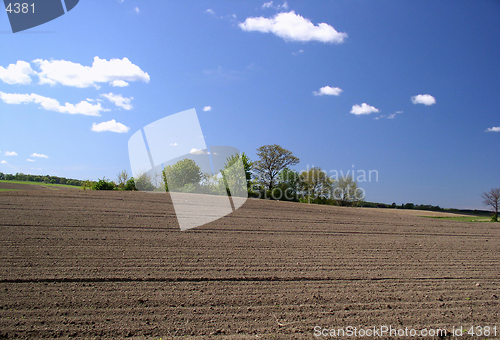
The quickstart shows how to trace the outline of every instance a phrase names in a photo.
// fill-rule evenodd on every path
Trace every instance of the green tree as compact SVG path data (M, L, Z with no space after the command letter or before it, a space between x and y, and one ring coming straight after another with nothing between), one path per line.
M273 192L271 192L271 197L274 198L278 198L278 196L280 200L292 201L296 201L298 196L300 176L297 172L288 168L285 168L279 173L277 181L277 185L273 188Z
M243 152L241 154L241 160L242 158L245 174L246 176L247 188L248 190L251 186L251 180L253 167L253 163L247 155Z
M483 203L488 206L490 206L494 214L492 218L492 221L498 222L498 214L500 206L500 188L494 188L487 192L485 192L481 195L483 199Z
M196 161L186 158L180 161L179 161L173 165L165 167L162 173L166 191L176 191L181 189L189 184L198 185L202 178L201 168L194 162Z
M1 172L0 173L0 180L4 180L5 178L5 174Z
M246 198L248 187L247 176L245 164L243 158L243 153L241 156L236 154L227 158L226 162L222 171L223 181L227 191L228 195L232 195L240 197L244 196L244 194Z
M152 178L146 173L139 173L134 177L134 181L136 189L142 191L153 191L156 189L152 182Z
M93 182L92 185L92 190L111 190L115 189L115 183L109 180L107 180L104 176L103 178L98 180L97 182Z
M88 187L88 189L92 189L93 187L93 182L89 180L85 180L84 182L83 180L81 186L83 190L86 190ZM68 184L73 185L72 182L74 181L68 181Z
M364 190L358 187L357 182L350 176L346 176L344 177L340 177L338 180L334 182L332 191L333 197L339 206L355 206L359 202L363 200L365 195Z
M137 191L137 189L135 185L135 181L133 177L131 177L127 182L124 187L124 190L133 191Z
M15 180L21 181L25 181L27 180L27 176L25 174L21 173L16 173L15 178Z
M312 198L313 202L319 203L329 198L331 194L334 182L334 181L325 171L318 167L314 167L306 171L301 171L299 179L299 187L301 192L308 197L308 203Z
M273 145L266 145L257 149L257 154L260 159L253 164L253 169L256 175L257 181L264 185L268 190L272 190L276 183L278 174L284 169L299 163L299 158L293 156L292 152L275 144Z

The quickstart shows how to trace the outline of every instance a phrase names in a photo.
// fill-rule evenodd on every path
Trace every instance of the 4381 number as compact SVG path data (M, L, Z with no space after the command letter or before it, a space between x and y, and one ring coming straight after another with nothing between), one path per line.
M23 13L25 14L30 12L30 6L31 8L32 13L34 13L34 3L30 5L31 4L25 3L13 3L15 4L9 3L7 7L6 6L6 10L9 14L13 12L14 14Z

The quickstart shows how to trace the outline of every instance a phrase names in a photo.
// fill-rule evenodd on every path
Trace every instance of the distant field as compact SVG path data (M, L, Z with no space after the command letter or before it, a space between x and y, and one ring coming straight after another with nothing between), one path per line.
M17 185L15 184L26 185L32 185L57 188L58 187L63 188L74 189L78 189L81 187L59 184L48 184L41 182L18 181L12 180L0 180L0 191L8 191L6 190L1 190L4 189L9 189L9 191L16 190L21 190L23 189L18 187L16 188L8 188L4 185L6 184L10 184Z
M424 217L440 219L448 220L452 221L473 222L489 222L491 221L491 217L485 216L473 216L475 215L467 216L460 215L458 216L422 216Z

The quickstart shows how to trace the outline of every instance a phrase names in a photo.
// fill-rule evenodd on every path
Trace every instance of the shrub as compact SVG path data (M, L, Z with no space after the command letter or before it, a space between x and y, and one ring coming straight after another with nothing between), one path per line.
M152 183L151 177L145 173L143 173L135 179L134 180L135 186L137 190L144 191L153 191L156 189L154 185Z
M99 179L98 181L93 183L92 188L94 190L114 190L115 188L115 183L111 181L106 180L106 179L104 176L103 179Z
M133 191L137 191L137 187L136 189L134 178L133 177L129 179L128 180L124 186L124 190Z
M492 217L491 221L494 222L498 222L498 213L495 213Z

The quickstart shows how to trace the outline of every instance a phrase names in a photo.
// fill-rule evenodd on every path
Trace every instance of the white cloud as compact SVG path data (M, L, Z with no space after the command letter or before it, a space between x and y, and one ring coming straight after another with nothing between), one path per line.
M102 132L107 131L119 133L126 133L128 132L130 128L122 124L117 122L113 119L113 120L96 124L95 121L92 125L92 126L91 130L95 132Z
M267 2L262 5L262 9L273 8L277 9L278 10L284 9L287 10L289 6L288 5L287 1L286 1L281 5L274 6L273 3L273 1L269 1L271 2Z
M339 96L342 91L343 93L343 90L337 87L324 86L318 91L313 91L314 96L319 96L328 95Z
M342 43L348 34L338 32L331 26L325 23L320 23L316 26L309 20L297 14L293 11L279 13L272 18L256 17L247 18L244 23L239 23L239 27L245 31L257 31L265 33L272 33L286 41L299 41L303 42L312 41L319 41L325 43Z
M194 148L192 148L190 152L192 154L198 154L196 155L205 154L209 154L209 152L206 152L202 150Z
M125 1L123 0L117 0L118 3L123 3Z
M149 82L150 76L139 67L131 62L128 58L106 60L95 57L92 66L84 66L78 63L62 60L50 60L52 61L38 59L33 62L39 66L41 71L37 73L39 80L39 84L60 85L82 88L93 86L98 87L98 83L108 83L116 81L125 81L129 82L136 81L140 81Z
M140 13L140 9L137 7L135 7L134 10L138 15Z
M414 96L411 99L411 100L413 104L423 104L427 106L431 105L436 104L436 101L434 97L428 94L423 94L425 95L418 94L420 95Z
M210 106L205 106L203 109L203 111L208 112L206 111L211 111L212 109L212 107Z
M377 117L374 117L375 120L378 120L384 118L391 119L395 119L398 113L399 114L403 113L403 111L396 111L396 112L391 114L387 116L388 115L381 115Z
M128 98L124 97L120 94L114 95L116 94L110 93L108 94L101 94L102 97L104 97L117 106L122 108L126 110L130 110L134 107L131 104L131 99L132 101L133 97Z
M8 152L10 151L5 151L4 154L4 156L17 156L18 154L14 151Z
M362 105L357 105L352 106L352 109L350 113L357 115L361 115L375 113L379 112L380 111L376 108L365 103L362 103Z
M215 15L215 13L212 9L208 9L204 12L211 14L211 15Z
M0 99L7 104L22 104L35 103L41 105L42 108L49 111L72 114L79 114L93 116L100 116L100 112L110 111L102 107L100 103L92 104L87 101L82 101L76 104L65 103L65 105L61 105L56 99L51 98L32 93L33 94L11 94L0 91Z
M16 84L27 85L31 83L31 79L30 75L34 73L29 63L20 60L15 64L11 64L6 68L0 66L0 78L3 82L11 85Z
M0 162L0 164L7 164L7 161L3 160Z
M489 128L485 131L487 132L500 132L500 125L499 127L495 127Z
M125 87L129 86L129 83L125 81L121 80L116 80L109 83L109 85L113 87Z
M47 155L43 154L34 153L30 155L30 157L43 158L44 158L48 159L49 157Z
M296 52L292 52L293 55L297 55L302 53L305 51L302 49Z
M176 146L179 144L175 143L170 143L170 146Z
M267 2L262 5L262 8L265 9L271 7L273 5L273 1L269 1L271 2Z
M287 1L285 1L282 5L278 5L278 9L282 9L281 8L285 9L285 10L289 8Z
M26 161L33 162L35 162L35 160L30 159L26 159Z

